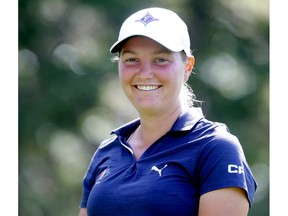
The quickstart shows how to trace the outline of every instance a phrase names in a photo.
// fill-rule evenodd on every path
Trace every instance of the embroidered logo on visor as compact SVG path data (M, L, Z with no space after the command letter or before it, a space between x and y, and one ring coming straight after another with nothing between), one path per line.
M142 22L144 25L145 26L151 22L153 21L157 21L159 19L154 18L149 12L147 12L144 17L141 18L141 19L134 21L137 22Z

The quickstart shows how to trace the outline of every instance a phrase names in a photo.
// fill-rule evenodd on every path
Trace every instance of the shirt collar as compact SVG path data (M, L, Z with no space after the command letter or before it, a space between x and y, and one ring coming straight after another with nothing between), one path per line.
M193 107L186 111L181 114L172 127L170 131L186 131L191 130L194 126L200 119L204 118L201 107ZM138 118L112 131L111 134L117 134L115 135L124 137L129 136L132 132L136 130L136 129L140 124L140 119Z
M199 107L193 107L186 111L181 114L174 124L171 129L171 131L186 131L191 130L194 126L200 119L204 118L202 111L203 110Z

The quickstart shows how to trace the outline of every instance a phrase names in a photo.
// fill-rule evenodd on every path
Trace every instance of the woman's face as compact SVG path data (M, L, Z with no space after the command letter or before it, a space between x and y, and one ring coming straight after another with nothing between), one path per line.
M172 111L178 108L181 108L180 93L183 83L186 82L191 71L187 71L187 66L180 53L172 52L158 43L146 37L136 36L127 41L122 48L119 61L119 75L122 87L126 95L134 106L140 113L153 115L158 114L162 114L169 110Z

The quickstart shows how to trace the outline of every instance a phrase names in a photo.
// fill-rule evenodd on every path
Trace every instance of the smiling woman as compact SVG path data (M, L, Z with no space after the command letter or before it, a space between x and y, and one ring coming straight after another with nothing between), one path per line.
M182 61L182 65L186 64L185 76L185 80L182 84L180 96L180 99L184 107L188 108L193 106L193 102L201 102L197 101L192 89L187 83L190 74L193 68L195 60L193 56L188 57L183 50L180 54ZM180 53L173 53L169 50L161 45L150 39L150 43L153 43L157 46L159 46L159 50L152 51L152 58L148 61L151 62L151 66L144 66L145 67L158 66L163 69L165 65L167 66L175 61L175 54L177 55ZM123 49L121 53L119 51L119 55L115 55L112 59L112 62L119 62L119 69L121 66L129 66L132 70L132 65L134 69L138 66L144 67L143 66L143 60L139 59L140 55L144 53L140 50L139 54L129 49ZM158 89L162 86L151 83L148 85L133 85L140 90L145 91L149 91ZM128 45L137 40L143 40L140 43L144 49L148 46L143 45L145 40L149 41L147 37L143 37L134 37L131 43L131 40L125 44L124 48ZM178 58L176 62L181 64L181 61L177 61L179 60ZM121 54L121 62L119 61L120 57ZM146 70L149 72L151 69ZM153 73L153 71L150 72ZM120 75L121 77L121 72Z
M236 137L230 133L225 124L213 122L205 119L200 108L196 108L189 103L193 98L193 93L189 89L187 82L194 66L195 60L190 50L190 39L186 25L180 17L172 11L161 8L149 8L138 11L125 20L120 30L119 39L112 45L110 52L118 54L118 67L119 77L123 91L131 103L138 110L139 118L132 121L111 132L116 136L102 142L93 157L83 181L83 190L80 208L80 215L138 215L142 216L159 215L171 216L178 215L201 215L242 216L247 215L249 208L252 204L257 185L247 162L241 145Z
M181 109L180 93L183 85L188 79L193 67L194 61L194 57L188 57L186 62L182 61L181 53L177 52L172 52L153 40L147 37L137 36L138 37L133 37L125 43L120 53L119 66L119 75L122 87L126 95L134 106L141 114L144 118L144 114L153 115L164 116L168 113L172 113L178 109Z

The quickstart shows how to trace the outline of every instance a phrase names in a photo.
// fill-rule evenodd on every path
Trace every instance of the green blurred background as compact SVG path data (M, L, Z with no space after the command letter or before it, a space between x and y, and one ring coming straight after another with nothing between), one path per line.
M255 197L255 202L250 211L249 216L269 216L269 6L268 0L244 0L238 1L216 0L212 1L206 0L199 1L193 0L116 1L108 0L48 0L19 0L19 93L19 215L28 216L45 216L56 215L67 216L78 215L81 192L81 183L92 155L101 141L109 136L111 130L136 117L136 113L123 94L118 81L117 65L110 60L109 48L117 38L119 29L125 18L132 13L145 7L158 6L172 9L180 15L188 26L191 39L191 48L196 59L195 74L191 76L189 81L198 99L204 101L202 107L207 119L226 123L232 133L238 136L252 170L258 183L258 190Z

